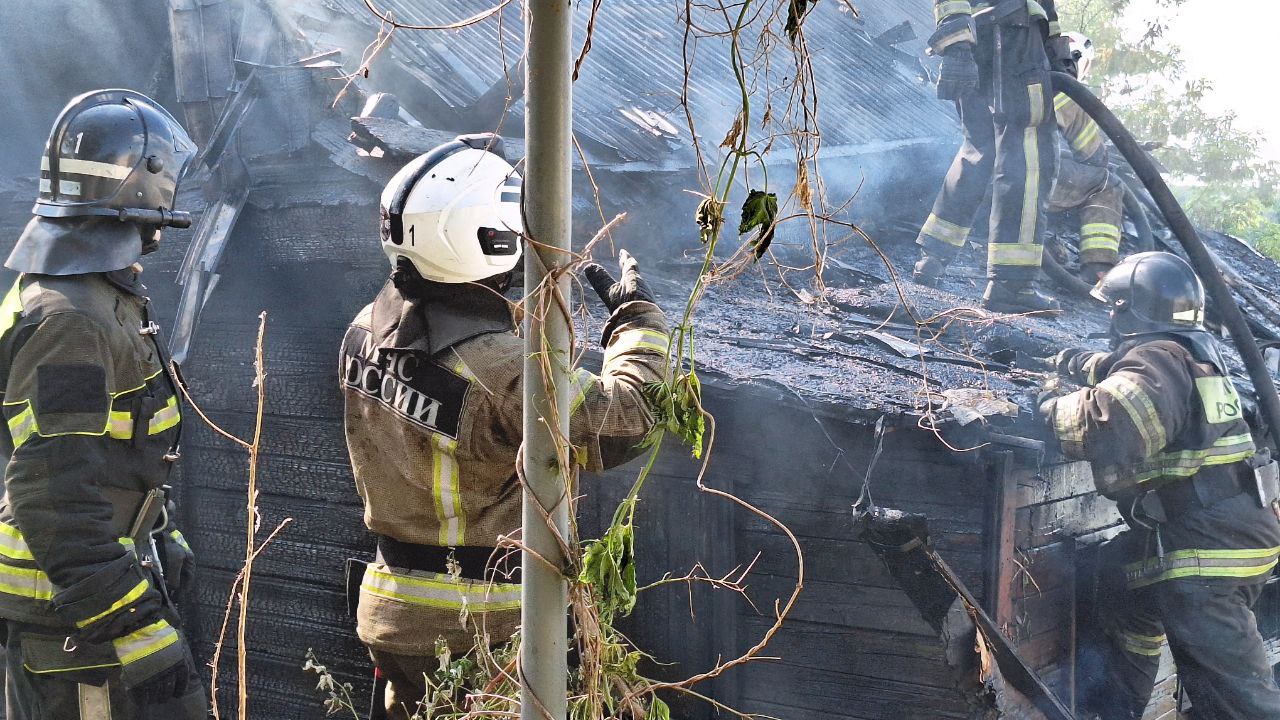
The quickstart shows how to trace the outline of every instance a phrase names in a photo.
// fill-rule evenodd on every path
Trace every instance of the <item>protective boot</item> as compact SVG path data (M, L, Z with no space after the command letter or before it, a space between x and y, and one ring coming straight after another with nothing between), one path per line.
M1086 283L1092 286L1096 286L1101 279L1113 266L1106 263L1082 263L1078 271L1077 276Z
M1028 313L1059 312L1062 308L1056 300L1037 291L1029 283L991 280L986 287L982 301L982 307L991 311L1011 314Z
M946 262L940 258L929 254L924 254L918 262L914 265L912 278L914 283L928 287L936 288L946 268Z

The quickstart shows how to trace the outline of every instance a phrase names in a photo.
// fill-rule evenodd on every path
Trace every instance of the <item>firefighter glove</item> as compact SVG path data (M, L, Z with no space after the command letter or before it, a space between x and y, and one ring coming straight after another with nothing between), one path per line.
M134 693L140 704L145 705L160 705L186 694L191 677L191 669L186 661L171 666L161 671L133 688Z
M944 100L957 100L964 95L977 89L979 81L978 69L973 50L973 42L957 42L947 47L943 52L937 87L937 98Z
M656 302L654 296L639 272L638 263L626 250L620 250L619 255L619 264L621 272L621 280L616 279L602 266L594 262L586 264L583 269L587 279L611 314L627 302L638 301Z

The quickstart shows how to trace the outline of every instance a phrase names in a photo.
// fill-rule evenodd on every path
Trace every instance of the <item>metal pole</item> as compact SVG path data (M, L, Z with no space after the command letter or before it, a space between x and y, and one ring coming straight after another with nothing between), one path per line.
M567 712L567 584L558 568L565 564L559 538L568 538L567 472L570 395L570 332L567 319L552 295L554 287L540 285L546 273L566 265L570 243L571 211L571 69L572 7L569 0L527 0L526 5L526 162L523 188L525 231L539 246L526 246L526 288L538 288L529 300L524 321L525 346L523 416L524 447L523 468L527 484L523 504L523 539L528 548L523 554L522 623L520 658L521 720L564 720ZM567 276L557 283L562 298L570 297Z

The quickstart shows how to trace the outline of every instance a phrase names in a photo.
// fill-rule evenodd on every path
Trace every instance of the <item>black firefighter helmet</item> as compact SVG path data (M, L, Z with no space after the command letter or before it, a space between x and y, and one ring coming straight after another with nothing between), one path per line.
M34 216L5 265L24 272L63 274L116 270L134 263L142 253L152 249L162 226L189 227L190 214L173 211L178 184L198 149L177 120L154 100L134 90L105 89L89 92L72 99L55 120L41 159L38 197L32 211Z
M1165 252L1145 252L1129 256L1109 271L1090 294L1111 308L1112 333L1118 337L1127 338L1153 333L1181 333L1204 330L1205 293L1202 283L1190 265L1179 256Z

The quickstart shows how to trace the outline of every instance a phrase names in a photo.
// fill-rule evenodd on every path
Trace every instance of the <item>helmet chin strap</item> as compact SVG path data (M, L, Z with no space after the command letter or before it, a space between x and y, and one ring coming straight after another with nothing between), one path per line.
M162 227L154 225L139 225L137 226L142 242L141 255L146 255L154 252L159 249Z

